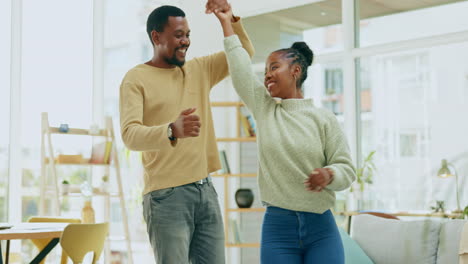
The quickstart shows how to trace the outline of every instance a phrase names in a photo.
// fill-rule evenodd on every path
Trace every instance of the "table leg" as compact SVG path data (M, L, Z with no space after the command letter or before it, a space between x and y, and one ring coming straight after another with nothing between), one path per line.
M351 224L352 216L350 215L348 216L348 220L347 231L350 236L351 228Z
M31 264L39 264L54 247L58 244L59 240L59 238L53 238L44 248L30 263Z
M6 251L5 260L5 264L8 264L9 262L9 258L10 244L10 240L7 240L6 243L7 243L6 246Z
M0 241L0 264L3 264L3 257L1 247L1 239Z

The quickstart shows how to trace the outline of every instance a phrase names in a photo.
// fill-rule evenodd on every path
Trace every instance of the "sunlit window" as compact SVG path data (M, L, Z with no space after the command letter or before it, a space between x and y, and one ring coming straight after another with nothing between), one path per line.
M9 168L10 126L10 59L11 21L11 1L0 1L0 34L2 37L2 41L0 41L0 124L2 124L2 129L0 129L0 222L7 222L7 197Z

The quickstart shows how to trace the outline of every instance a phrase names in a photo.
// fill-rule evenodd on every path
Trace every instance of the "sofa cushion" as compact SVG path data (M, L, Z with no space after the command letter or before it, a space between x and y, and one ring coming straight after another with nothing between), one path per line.
M343 243L345 258L345 263L348 264L373 264L372 260L371 260L356 242L341 228L339 228L340 235Z
M439 234L441 223L438 221L425 220L411 221L403 221L390 219L386 219L370 215L359 215L353 217L351 237L359 244L364 251L372 260L375 264L391 264L398 263L425 264L436 263L437 251Z
M460 243L462 233L466 220L450 220L443 223L441 227L439 238L439 244L437 256L437 264L458 263Z
M468 264L468 221L466 221L462 232L459 250L459 264Z

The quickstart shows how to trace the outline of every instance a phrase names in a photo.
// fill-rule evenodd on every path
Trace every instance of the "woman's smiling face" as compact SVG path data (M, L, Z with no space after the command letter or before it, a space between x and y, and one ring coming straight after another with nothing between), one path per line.
M295 76L300 72L300 67L296 65L291 65L291 58L285 58L283 52L272 52L266 62L264 84L267 89L272 97L278 97L284 99L291 98L297 88Z

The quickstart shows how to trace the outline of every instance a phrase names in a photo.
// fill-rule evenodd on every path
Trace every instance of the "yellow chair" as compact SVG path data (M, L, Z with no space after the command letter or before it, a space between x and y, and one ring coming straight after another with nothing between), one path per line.
M29 217L28 222L36 222L34 223L45 222L66 223L72 223L77 224L82 223L80 219L71 218L51 217L39 217L35 216L30 218ZM41 251L51 240L52 239L31 239L32 243ZM63 264L67 264L67 256L62 250L61 262L59 263ZM42 264L46 263L45 262L45 257L44 260L40 262Z
M108 223L100 223L98 224L71 224L66 227L63 232L60 241L61 246L65 252L72 260L74 264L82 263L84 256L89 252L94 252L92 264L95 264L101 255L106 237L108 233L109 225Z

